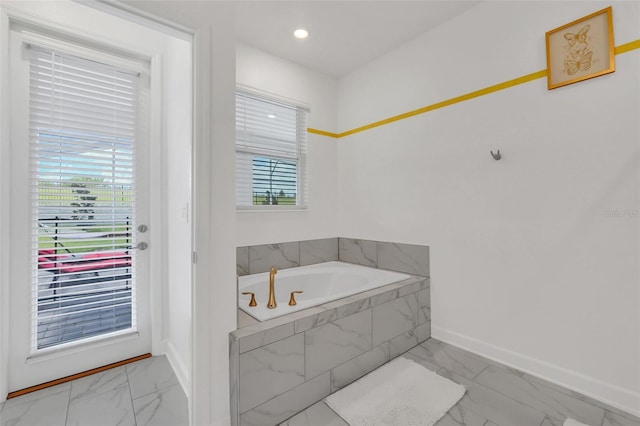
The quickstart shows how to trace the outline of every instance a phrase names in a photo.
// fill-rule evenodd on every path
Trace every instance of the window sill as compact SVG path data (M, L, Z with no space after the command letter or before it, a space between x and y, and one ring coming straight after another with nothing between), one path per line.
M308 206L236 206L236 213L260 213L283 212L308 212Z
M26 364L32 364L57 358L74 353L82 352L99 348L111 344L131 340L139 337L139 332L134 329L129 329L116 332L106 335L101 335L44 349L33 351L25 361Z

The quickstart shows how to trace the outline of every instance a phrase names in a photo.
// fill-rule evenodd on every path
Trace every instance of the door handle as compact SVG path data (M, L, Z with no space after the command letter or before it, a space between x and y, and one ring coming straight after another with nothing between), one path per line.
M140 242L135 246L131 246L127 248L130 250L146 250L148 247L148 243L144 242Z

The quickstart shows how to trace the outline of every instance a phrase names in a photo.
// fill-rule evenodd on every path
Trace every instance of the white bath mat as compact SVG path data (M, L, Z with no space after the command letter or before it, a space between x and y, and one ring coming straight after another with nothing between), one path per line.
M563 425L564 426L589 426L572 419L566 419L566 420Z
M454 405L460 400L466 391L464 387L434 373L411 360L399 357L326 398L325 402L347 422L352 426L412 425L433 426Z

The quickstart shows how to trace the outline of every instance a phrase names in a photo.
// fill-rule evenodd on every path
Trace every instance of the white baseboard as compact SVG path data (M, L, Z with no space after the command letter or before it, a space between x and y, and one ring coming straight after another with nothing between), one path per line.
M490 359L525 372L597 400L636 416L640 416L640 394L596 379L562 367L490 344L479 340L432 324L432 337Z
M177 354L176 348L169 341L165 342L166 354L168 360L172 367L183 390L188 400L190 400L191 395L190 394L191 389L188 370L186 365L180 358Z

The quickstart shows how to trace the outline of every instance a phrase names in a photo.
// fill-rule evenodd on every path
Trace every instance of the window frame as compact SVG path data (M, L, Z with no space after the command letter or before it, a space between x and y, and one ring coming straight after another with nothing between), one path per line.
M287 211L308 211L308 143L307 122L310 111L309 106L302 102L256 89L245 85L237 84L235 92L236 106L237 109L238 96L243 94L265 102L270 102L296 110L296 151L295 155L297 192L295 205L251 204L239 204L238 192L239 180L241 176L237 166L239 153L252 154L257 157L289 160L293 157L282 158L279 152L271 151L267 148L261 148L253 151L244 147L239 148L238 127L237 116L236 120L235 155L236 161L235 181L236 193L236 211L242 212ZM254 175L251 173L252 180Z

